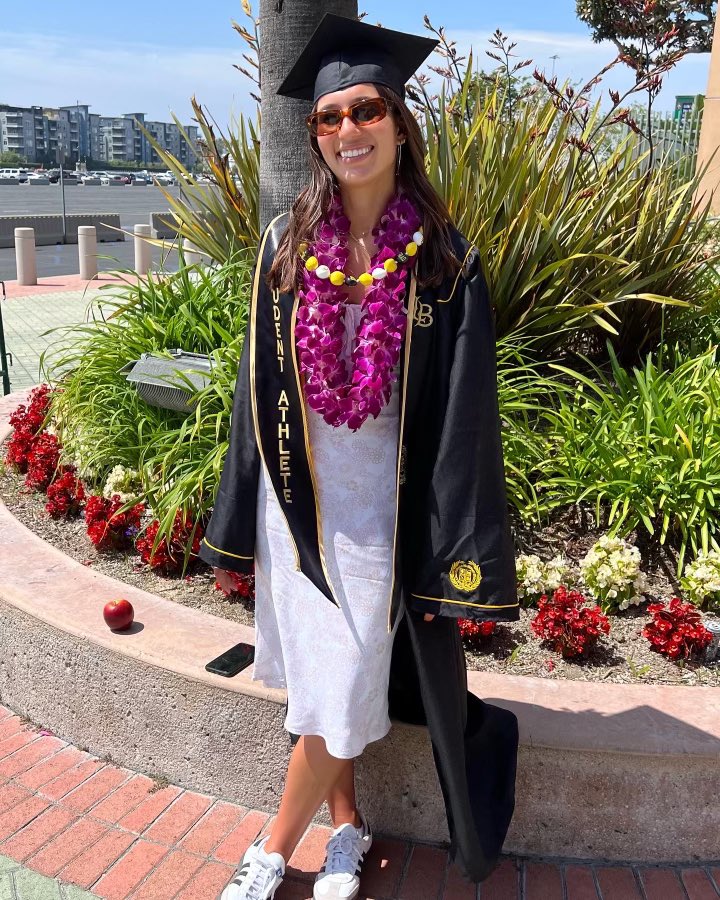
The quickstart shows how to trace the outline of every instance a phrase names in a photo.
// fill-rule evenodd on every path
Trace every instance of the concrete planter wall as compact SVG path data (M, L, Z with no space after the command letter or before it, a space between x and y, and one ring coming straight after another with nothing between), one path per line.
M252 682L248 670L229 680L205 672L204 663L237 641L254 639L252 629L179 605L113 580L73 561L26 529L0 504L0 699L13 709L96 754L110 753L114 761L185 786L273 812L279 799L290 746L282 726L284 694ZM720 688L583 683L472 672L468 681L473 692L518 714L521 732L516 811L505 849L512 853L592 859L667 862L708 862L720 859L720 808L716 796L720 741ZM361 759L358 772L360 799L378 831L428 841L447 840L444 812L425 729L395 725L387 738L369 746ZM116 596L126 596L136 608L136 622L129 634L111 633L102 620L102 605ZM7 434L6 414L25 398L19 394L0 402L0 441Z
M21 216L0 216L0 248L9 248L14 246L14 228L19 227L32 227L35 231L35 246L50 245L63 242L62 215L23 215ZM115 213L100 213L98 214L66 214L67 242L74 243L78 242L77 231L79 225L96 226L97 242L125 241L125 234L112 229L120 227L120 215Z

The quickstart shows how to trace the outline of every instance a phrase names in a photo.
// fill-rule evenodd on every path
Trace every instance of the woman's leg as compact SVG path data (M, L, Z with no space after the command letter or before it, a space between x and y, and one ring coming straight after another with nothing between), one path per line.
M350 823L359 828L362 824L356 806L354 775L354 760L344 760L347 764L343 769L335 784L330 790L327 796L327 801L333 826L338 827L343 824Z
M324 739L318 736L305 735L300 737L291 755L285 787L276 818L265 846L265 852L278 852L287 861L317 811L352 760L333 757L327 751Z

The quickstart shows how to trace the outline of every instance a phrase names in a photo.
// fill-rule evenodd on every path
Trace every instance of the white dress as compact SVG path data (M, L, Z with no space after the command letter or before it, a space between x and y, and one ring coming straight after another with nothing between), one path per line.
M396 472L399 420L399 384L394 381L391 399L376 419L369 417L357 431L328 425L304 400L317 483L327 568L338 608L295 568L295 556L288 529L264 463L261 467L257 504L257 531L255 557L255 604L256 652L252 678L272 687L287 688L288 699L285 729L298 735L321 735L330 754L341 759L359 756L367 744L383 737L390 729L387 696L392 644L399 616L391 635L387 629L396 502ZM361 306L348 303L345 310L345 340L342 355L349 362Z

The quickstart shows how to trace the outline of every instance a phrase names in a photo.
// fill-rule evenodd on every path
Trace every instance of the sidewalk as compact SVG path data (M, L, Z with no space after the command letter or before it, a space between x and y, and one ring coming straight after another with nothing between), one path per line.
M39 371L40 354L52 343L63 337L61 332L43 336L48 329L85 322L88 305L95 299L101 296L101 285L122 283L116 278L101 274L100 278L89 282L81 280L78 275L61 276L41 279L33 286L18 285L16 281L5 282L7 297L0 309L2 316L7 351L12 355L13 363L8 367L12 391L28 388L44 380Z
M114 900L213 900L230 877L245 848L270 825L268 814L168 784L159 773L155 779L136 773L74 747L54 735L26 723L0 705L0 900L78 900L94 896ZM720 867L669 867L580 864L574 861L507 858L478 889L464 881L441 848L377 836L364 868L361 898L371 900L718 900ZM312 895L312 880L321 863L329 829L312 825L289 862L286 878L275 900L308 900Z

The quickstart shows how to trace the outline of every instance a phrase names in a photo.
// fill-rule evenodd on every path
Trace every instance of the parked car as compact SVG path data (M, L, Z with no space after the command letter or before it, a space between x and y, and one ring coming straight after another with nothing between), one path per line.
M80 173L68 170L63 170L63 178L64 182L69 183L71 182L76 184L80 183ZM60 178L60 169L50 169L45 173L49 179L50 183L58 183Z
M50 184L50 180L47 174L48 173L40 172L29 173L27 180L27 184Z
M16 178L20 184L27 182L29 172L25 169L14 167L7 167L0 170L0 175L4 178Z
M81 179L83 185L94 186L102 185L101 176L91 173L87 173L82 176Z

